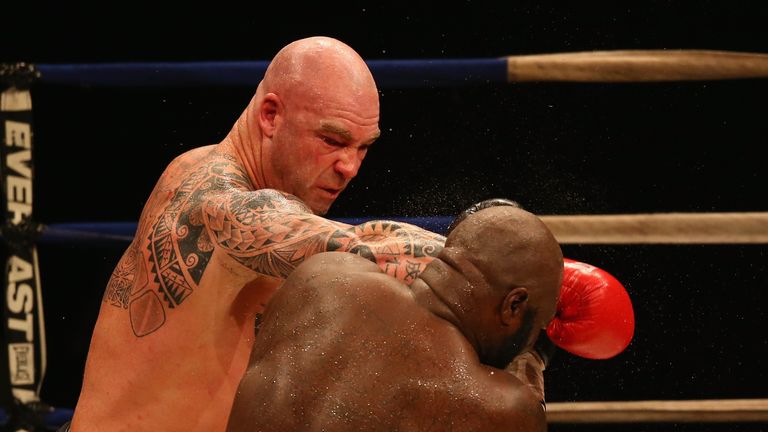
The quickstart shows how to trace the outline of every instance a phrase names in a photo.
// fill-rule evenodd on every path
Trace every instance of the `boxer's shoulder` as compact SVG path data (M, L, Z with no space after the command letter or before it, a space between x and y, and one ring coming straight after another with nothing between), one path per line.
M284 287L289 286L293 290L306 290L319 292L338 301L353 298L357 301L380 301L383 296L395 302L399 298L406 300L410 298L410 290L405 284L387 275L374 263L355 254L343 252L324 252L312 256L302 263L287 279Z
M306 259L294 272L290 278L305 278L309 276L328 278L349 277L354 275L357 280L383 274L379 267L372 262L353 253L339 252L325 252L318 253Z

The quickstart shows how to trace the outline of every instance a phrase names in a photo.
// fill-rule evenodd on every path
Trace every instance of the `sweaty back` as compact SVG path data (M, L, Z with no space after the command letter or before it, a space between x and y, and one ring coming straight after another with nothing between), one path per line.
M240 385L230 418L228 432L282 431L390 431L411 432L431 430L496 431L522 420L519 404L531 402L512 387L512 378L502 373L494 374L478 363L471 347L448 322L433 315L417 304L406 286L381 272L373 263L351 254L333 252L312 256L295 271L273 298L262 321L249 368ZM440 422L448 418L445 429Z

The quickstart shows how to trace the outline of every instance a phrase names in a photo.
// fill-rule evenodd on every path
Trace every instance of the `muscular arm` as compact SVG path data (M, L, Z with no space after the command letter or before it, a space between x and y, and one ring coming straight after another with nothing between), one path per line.
M225 194L211 197L203 204L203 217L208 235L215 246L222 249L237 261L258 273L284 278L296 267L309 257L321 252L338 251L355 253L375 263L387 274L410 284L442 249L445 241L444 237L409 224L390 221L372 221L354 226L332 221L315 215L297 197L274 190L264 189L256 191L235 191Z

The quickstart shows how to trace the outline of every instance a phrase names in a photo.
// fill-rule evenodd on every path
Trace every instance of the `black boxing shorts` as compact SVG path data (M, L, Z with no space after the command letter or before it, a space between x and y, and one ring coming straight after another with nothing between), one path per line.
M67 422L61 426L57 431L58 432L71 432L70 428L71 422Z

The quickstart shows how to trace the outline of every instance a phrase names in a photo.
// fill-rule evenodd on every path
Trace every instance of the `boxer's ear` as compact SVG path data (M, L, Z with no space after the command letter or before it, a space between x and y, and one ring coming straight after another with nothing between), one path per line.
M282 111L282 101L275 93L267 93L262 100L261 104L259 105L257 115L260 128L265 135L270 138L273 136L278 123L278 117Z
M527 287L516 287L507 293L502 302L500 314L502 324L506 326L516 326L521 324L525 312L528 306L529 295Z

